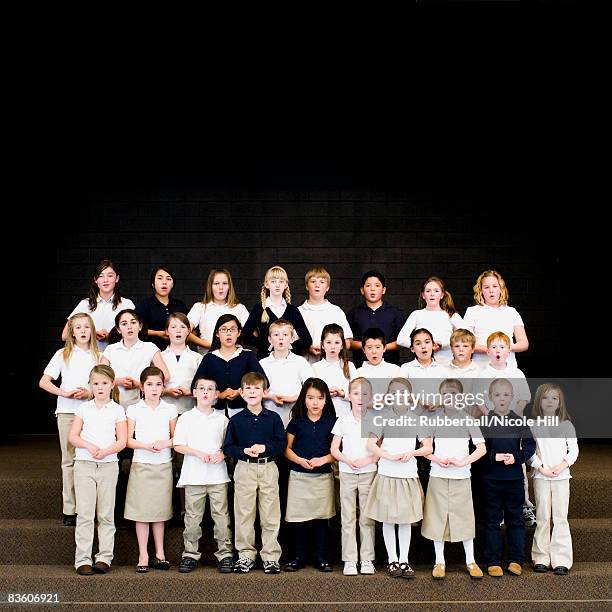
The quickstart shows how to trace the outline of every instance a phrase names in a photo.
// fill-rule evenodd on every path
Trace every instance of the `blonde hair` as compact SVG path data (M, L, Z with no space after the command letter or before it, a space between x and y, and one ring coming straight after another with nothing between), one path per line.
M491 395L495 386L500 385L505 385L509 387L511 392L512 396L514 396L514 389L512 383L508 379L504 378L497 378L492 380L489 386L488 391L489 396Z
M445 379L440 383L438 391L441 393L443 388L446 387L454 388L460 392L458 393L463 393L464 390L463 385L459 379L449 378Z
M499 305L508 305L509 296L506 284L501 274L494 270L486 270L479 275L473 288L475 304L485 306L485 301L482 292L482 283L485 278L491 276L496 278L500 287L500 292Z
M466 329L461 328L457 329L451 334L449 342L452 348L453 343L460 342L466 342L470 344L474 348L476 343L476 339L474 334L470 331Z
M109 379L113 384L110 395L110 399L116 403L119 403L120 396L118 387L114 384L115 378L115 373L113 369L108 365L104 364L99 364L94 366L90 372L89 379L89 383L91 384L92 375L96 374L100 375Z
M91 316L86 313L78 313L68 318L68 324L67 337L62 355L65 362L67 363L76 345L73 334L74 332L74 324L77 319L84 318L88 320L91 330L91 334L88 346L96 363L99 363L101 356L96 339L96 330L94 322Z
M432 276L425 280L422 284L418 300L418 305L420 309L426 307L426 303L422 296L423 293L427 285L431 282L435 282L440 288L443 294L440 303L440 307L451 317L457 312L451 295L445 288L444 282L438 277Z
M306 290L309 280L314 277L320 277L326 280L329 287L331 287L331 277L328 271L322 266L318 266L310 269L305 276L305 284Z
M202 301L203 304L206 305L214 300L214 297L212 287L215 276L219 274L225 274L228 280L228 295L227 293L226 303L228 307L232 307L237 306L240 302L236 295L232 278L230 272L226 269L211 269L206 282L204 294Z
M268 295L268 291L265 286L269 281L276 279L280 279L287 282L287 286L283 292L282 296L288 305L291 301L291 293L289 287L289 281L287 273L284 268L277 266L273 266L267 270L264 278L264 282L261 289L261 295L262 315L260 321L266 324L269 320L269 316L266 309L266 299Z
M532 414L533 417L542 417L544 416L541 405L543 396L550 391L556 391L559 396L559 406L557 410L557 415L560 421L565 421L563 420L572 421L568 412L564 393L559 385L552 383L547 383L539 386L536 391L533 405Z
M411 393L413 389L411 384L409 380L405 378L401 377L396 377L391 379L387 388L387 393L392 384L400 384L407 388Z
M269 325L269 333L271 332L273 328L282 327L287 327L291 328L292 332L294 329L294 325L289 321L281 318L276 320Z
M511 345L511 341L508 335L501 331L497 331L490 334L487 338L486 344L488 349L492 343L496 340L502 340L508 345L509 349Z

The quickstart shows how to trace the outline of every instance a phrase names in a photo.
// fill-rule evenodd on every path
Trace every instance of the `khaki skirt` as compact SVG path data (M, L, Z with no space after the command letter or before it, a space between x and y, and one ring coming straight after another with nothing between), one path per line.
M285 517L286 522L303 522L318 519L327 519L335 515L334 492L334 480L333 473L315 474L299 472L291 470L289 476L287 502Z
M173 484L172 473L172 463L154 464L138 463L132 462L128 482L124 514L125 519L140 522L160 522L169 520L173 516L172 501Z
M372 519L380 522L396 524L408 524L420 521L423 516L423 490L418 477L410 478L393 477L376 474L369 492L364 514Z
M426 538L436 541L458 542L475 538L475 523L470 478L458 479L431 477L428 484L421 534Z

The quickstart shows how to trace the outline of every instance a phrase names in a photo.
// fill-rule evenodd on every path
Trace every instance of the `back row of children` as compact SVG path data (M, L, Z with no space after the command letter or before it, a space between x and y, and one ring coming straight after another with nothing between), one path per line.
M342 555L345 575L357 574L356 507L360 500L361 574L374 574L374 519L382 522L390 577L414 577L408 558L412 524L423 519L422 535L434 541L436 556L433 578L445 577L444 541L463 541L467 571L474 579L484 576L474 559L474 524L469 465L486 454L483 473L486 511L485 558L490 576L503 576L500 521L505 520L508 539L508 572L520 576L524 559L524 527L521 515L523 492L521 464L529 460L537 467L542 483L535 487L544 512L535 534L532 553L536 571L547 571L550 564L561 575L571 568L572 550L567 518L569 467L577 457L575 434L569 422L560 388L545 384L536 395L535 414L560 416L564 435L537 432L538 451L528 429L518 425L510 438L506 426L494 426L481 434L477 427L466 427L449 437L428 426L404 426L397 433L390 418L380 425L362 424L366 409L372 404L372 387L365 377L352 380L348 388L351 412L337 419L328 387L320 378L307 378L293 407L286 433L279 415L262 407L267 388L266 376L256 372L244 374L239 391L247 406L230 419L213 406L219 394L215 381L197 376L192 387L198 405L178 418L175 407L161 400L165 375L158 367L146 367L140 377L144 398L124 411L117 402L116 375L107 364L93 366L89 378L93 399L79 405L68 435L69 442L77 449L74 478L77 506L75 567L80 575L109 572L113 556L115 487L117 479L117 453L126 445L134 449L124 515L135 522L139 549L138 573L169 568L163 545L165 521L172 516L172 480L170 447L186 456L178 485L186 489L184 552L179 571L190 572L198 565L202 518L207 495L210 499L220 572L248 573L255 566L255 516L259 506L262 540L261 556L265 574L278 573L281 550L277 540L281 517L276 459L284 453L291 468L285 520L293 526L294 556L286 565L286 571L298 571L305 563L306 529L312 529L315 564L321 572L333 570L326 557L327 520L335 514L333 477L330 464L337 458L341 471ZM513 385L507 379L494 379L487 390L495 414L512 417ZM238 561L234 564L228 507L226 455L238 460L234 476L234 513ZM464 390L459 379L447 379L439 389L446 413L455 416L460 405L451 398ZM433 463L423 515L423 494L414 459L423 455ZM97 514L99 550L94 564L91 558L94 518ZM387 391L413 390L408 379L396 378ZM391 407L386 415L401 416L408 411L407 405L399 403ZM150 526L155 540L155 558L149 559L147 546ZM551 538L550 518L553 513L555 525ZM470 439L476 448L470 455L468 448Z

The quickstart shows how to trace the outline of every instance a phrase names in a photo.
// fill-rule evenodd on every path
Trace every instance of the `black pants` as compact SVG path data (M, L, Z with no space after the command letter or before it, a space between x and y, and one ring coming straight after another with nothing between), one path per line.
M308 528L310 526L313 555L314 562L327 561L326 547L327 539L327 519L316 519L312 521L291 523L294 537L295 558L305 563L306 558L306 540Z
M525 530L522 512L524 500L524 491L523 478L515 480L504 480L484 479L483 484L485 503L485 517L486 521L484 554L487 567L501 565L502 549L503 551L501 528L500 524L503 518L507 535L508 551L508 562L515 562L521 564L525 562L524 548Z

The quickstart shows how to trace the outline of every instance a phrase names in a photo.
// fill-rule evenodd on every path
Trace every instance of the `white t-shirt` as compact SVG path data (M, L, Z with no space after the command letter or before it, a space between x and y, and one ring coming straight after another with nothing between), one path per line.
M180 416L177 423L173 440L175 446L184 445L212 455L222 448L228 422L227 418L221 411L213 409L211 414L207 415L196 407ZM226 462L222 461L218 464L206 463L192 455L184 455L180 478L177 487L183 487L187 485L209 485L229 482Z
M459 426L455 427L447 427L437 431L444 431L444 436L437 437L434 429L434 454L438 457L444 459L452 458L463 459L469 455L469 440L471 438L474 445L485 443L485 441L480 430L477 426ZM431 464L430 477L436 477L454 479L461 479L470 478L471 470L471 464L461 467L452 465L445 468L432 461ZM467 418L466 414L458 411L454 411L450 418ZM454 437L445 437L451 435L451 432ZM440 411L442 416L445 411Z
M356 420L352 412L347 415L342 416L338 418L332 430L332 434L342 438L341 451L348 458L352 460L368 457L372 454L367 448L368 436L362 438L362 420ZM352 470L345 462L339 462L339 469L341 472L358 474L362 473L373 472L377 471L377 465L373 463L368 464L356 470Z
M315 305L310 304L306 301L298 307L301 313L312 340L314 346L320 345L321 341L321 334L323 329L326 325L334 323L342 327L345 339L348 340L352 338L353 334L345 314L340 307L325 300L324 303ZM311 364L321 359L309 353L305 357Z
M464 323L460 315L455 312L451 318L445 310L433 311L423 308L412 312L409 316L399 333L397 339L397 344L410 348L411 344L410 335L414 330L422 328L426 329L432 334L434 341L442 346L435 354L435 359L439 364L444 365L448 363L452 358L452 353L450 347L450 337L454 330L462 328Z
M401 376L401 369L399 365L388 363L384 359L377 365L371 365L368 361L364 361L363 365L357 369L357 377L364 377L372 384L373 402L375 401L377 395L379 400L382 400L382 395L386 394L391 379ZM374 409L380 409L375 404Z
M90 315L97 330L106 329L109 333L115 325L115 318L117 314L127 309L135 309L134 303L129 298L121 298L116 309L113 310L113 296L108 300L103 300L98 294L97 301L97 307L93 312L89 308L89 300L85 299L81 300L70 314L68 319L75 314L80 313L86 313ZM99 349L103 351L109 343L105 341L97 341Z
M135 421L135 439L140 442L149 443L159 440L170 440L170 421L178 416L176 408L162 400L156 408L148 407L142 399L137 404L129 406L126 411L127 418ZM158 453L144 449L134 449L133 463L160 464L167 463L172 460L170 448L164 448Z
M202 339L212 342L214 329L218 319L225 314L232 314L237 317L243 327L246 322L249 315L247 308L242 304L238 304L232 307L225 305L219 305L213 302L204 304L200 301L193 304L187 316L194 329L197 327ZM198 345L198 351L202 356L210 350Z
M506 334L512 341L515 326L524 326L522 318L516 309L507 305L496 307L485 305L476 305L467 308L463 321L465 328L473 332L476 337L476 344L486 346L487 339L490 334L494 332L500 331ZM477 363L482 364L487 363L489 359L486 353L474 353L473 358ZM517 366L515 352L509 353L508 362L512 365Z
M107 358L111 366L115 373L116 378L122 378L128 376L138 380L143 370L151 364L153 358L160 349L153 343L139 340L132 346L128 348L124 344L123 339L122 341L109 345L104 351L103 356ZM120 394L120 403L125 407L137 402L140 396L138 389L126 389L122 386L118 386Z
M116 432L116 424L126 420L125 411L120 405L111 401L99 409L93 399L77 407L75 414L83 420L83 426L79 436L84 440L91 443L102 449L108 448L112 444L117 441ZM95 459L86 448L75 448L75 460L79 460L99 462L110 462L117 461L117 453L108 455L102 459Z
M349 375L349 379L345 378L343 369L340 361L332 362L323 359L312 364L314 375L326 382L329 388L334 387L342 389L345 395L344 398L336 396L332 398L336 412L337 417L347 415L351 412L351 408L348 396L349 381L357 377L357 370L352 362L348 361Z
M202 355L188 347L180 354L178 361L175 353L169 348L165 349L161 354L170 374L169 380L165 382L165 387L170 388L182 387L190 389L193 378L202 359ZM179 414L182 414L190 409L195 405L195 399L191 396L186 396L174 397L166 394L163 399L168 403L175 406Z
M97 363L91 351L74 346L67 363L63 357L63 349L58 350L53 356L44 371L44 374L50 376L52 380L57 380L61 375L61 384L58 386L65 391L72 391L79 387L83 387L89 389L89 377L91 370ZM89 400L83 399L82 400L57 396L57 405L55 414L74 414L78 406Z
M567 421L560 421L558 427L535 426L531 428L536 444L536 452L531 459L531 464L533 468L533 477L538 479L555 480L563 480L571 478L569 466L573 465L578 457L579 452L575 429L572 423ZM537 470L542 465L549 469L564 460L568 463L568 467L555 478L546 477Z

